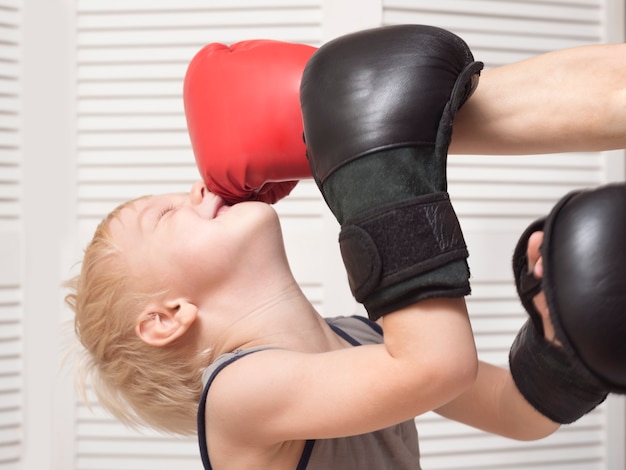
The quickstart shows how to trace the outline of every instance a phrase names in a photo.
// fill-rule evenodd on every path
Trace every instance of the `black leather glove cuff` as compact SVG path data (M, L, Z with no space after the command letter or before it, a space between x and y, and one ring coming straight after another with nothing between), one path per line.
M550 343L537 331L530 318L520 330L511 348L509 359L511 373L518 389L528 402L539 412L553 421L562 424L572 423L592 410L605 400L608 393L602 383L573 355L560 346Z

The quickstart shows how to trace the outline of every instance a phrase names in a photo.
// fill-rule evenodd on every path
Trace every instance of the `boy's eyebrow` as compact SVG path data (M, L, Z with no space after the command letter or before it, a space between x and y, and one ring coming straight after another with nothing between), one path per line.
M151 207L149 204L146 204L139 212L136 219L137 220L137 224L140 230L142 231L144 230L145 222L144 220L150 211Z

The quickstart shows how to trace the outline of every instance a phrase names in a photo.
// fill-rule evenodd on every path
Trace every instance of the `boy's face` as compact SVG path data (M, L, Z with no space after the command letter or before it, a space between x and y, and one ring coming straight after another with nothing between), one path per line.
M255 202L227 206L221 198L211 193L201 184L195 184L190 193L169 194L145 197L119 212L119 217L111 221L110 230L115 241L119 245L135 279L140 283L137 288L152 291L175 288L192 296L194 289L203 289L210 283L217 283L244 262L250 251L268 232L271 237L275 230L268 231L267 227L278 225L278 219L274 210L267 204Z

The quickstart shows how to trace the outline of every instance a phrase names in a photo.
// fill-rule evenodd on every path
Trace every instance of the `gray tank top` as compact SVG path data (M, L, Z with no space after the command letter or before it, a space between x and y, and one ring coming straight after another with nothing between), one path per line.
M329 470L333 469L348 470L420 470L418 438L414 420L409 420L400 424L371 433L341 438L329 439L308 440L296 470ZM227 365L249 354L269 348L261 347L224 354L217 358L203 373L204 388L198 411L198 434L201 457L205 470L212 470L206 444L205 408L208 391L215 376ZM361 316L326 318L327 323L335 332L354 346L382 343L382 330L378 325ZM381 397L382 400L390 397Z

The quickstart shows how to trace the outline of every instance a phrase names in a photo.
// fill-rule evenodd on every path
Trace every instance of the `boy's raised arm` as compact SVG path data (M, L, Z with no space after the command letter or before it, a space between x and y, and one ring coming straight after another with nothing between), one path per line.
M352 293L365 307L372 320L423 299L440 297L453 298L469 294L469 271L466 260L468 254L459 223L447 191L446 162L454 115L476 88L482 63L474 61L472 54L461 38L443 29L417 25L399 25L368 30L340 37L322 46L308 61L302 76L300 96L307 153L314 178L326 202L341 226L339 242Z
M459 394L473 381L477 366L475 348L463 298L469 291L468 254L458 220L447 193L446 161L452 121L455 114L475 89L482 64L475 61L466 44L457 36L439 28L415 25L401 25L368 30L343 36L322 46L307 63L303 74L300 93L307 153L314 177L325 200L341 226L339 242L352 293L364 305L371 320L383 318L384 346L337 352L333 361L334 397L352 397L355 390L367 390L368 411L344 416L346 423L393 423L395 418L405 420L437 406ZM350 385L342 379L350 368Z
M558 428L558 423L567 424L576 421L602 403L609 393L626 394L626 326L623 320L626 298L623 287L626 280L626 252L623 241L626 234L626 223L623 216L626 210L626 184L612 184L597 188L571 192L561 199L548 216L535 222L522 234L514 252L513 269L520 300L530 316L513 343L509 357L510 371L480 363L478 379L467 393L438 410L443 415L492 432L519 439L537 439Z

